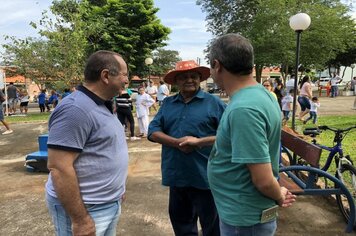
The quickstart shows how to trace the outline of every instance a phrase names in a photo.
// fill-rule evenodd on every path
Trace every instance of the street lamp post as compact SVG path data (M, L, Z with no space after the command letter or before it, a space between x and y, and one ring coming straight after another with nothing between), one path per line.
M149 57L145 59L145 63L148 67L148 73L149 71L148 79L150 83L150 66L153 62L153 59Z
M311 22L310 16L304 13L298 13L290 18L289 23L291 28L295 31L297 36L296 57L295 72L296 76L294 82L294 91L293 102L292 123L292 129L295 130L295 123L296 103L297 90L298 76L299 57L300 47L300 43L301 33L308 28Z

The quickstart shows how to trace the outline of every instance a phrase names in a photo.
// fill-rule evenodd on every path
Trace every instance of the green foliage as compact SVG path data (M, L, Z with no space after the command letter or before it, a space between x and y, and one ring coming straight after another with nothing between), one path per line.
M7 74L11 76L11 75L18 74L25 76L38 84L44 84L44 82L54 77L58 72L56 67L57 61L54 55L55 54L54 50L50 46L48 42L40 39L28 38L24 40L18 39L11 37L12 42L7 44L3 46L5 49L5 53L3 56L3 60L6 65L15 66L17 69L7 71Z
M155 14L159 9L154 7L152 0L139 0L135 1L123 0L54 0L50 9L55 17L50 18L45 10L42 15L42 19L37 23L31 22L30 24L33 28L38 29L41 39L27 38L23 40L12 37L6 37L10 42L5 45L5 52L3 58L7 65L15 65L18 69L18 73L42 84L55 85L55 81L62 81L69 86L77 83L83 79L83 68L87 56L97 50L111 50L121 53L128 63L131 74L143 74L146 68L143 60L154 50L165 45L163 41L167 39L170 30L161 24Z
M242 0L232 1L234 0L198 0L197 2L207 14L208 29L216 36L231 32L235 33L239 33L251 40L255 50L255 62L258 76L264 66L279 65L285 69L295 64L295 53L296 43L295 34L289 26L289 18L293 15L299 12L304 12L310 15L311 19L311 26L302 35L300 61L305 67L324 68L329 60L335 58L338 54L346 51L352 47L350 41L354 41L355 37L355 23L348 14L350 10L338 0L323 1L325 0L306 1L292 0L288 1L278 0L256 0L252 1ZM283 73L290 73L290 70L284 70Z
M155 15L158 9L154 7L152 0L139 0L135 1L125 0L108 0L105 4L99 7L88 4L83 4L86 9L86 14L82 16L87 25L89 48L90 53L97 50L103 49L116 51L122 54L128 63L131 74L135 74L140 75L144 74L146 67L144 60L151 52L157 48L166 45L162 42L168 38L169 29L161 24L159 19Z
M42 85L46 84L50 85L56 81L62 81L69 86L69 85L78 83L82 78L83 65L85 61L87 43L85 39L85 33L83 29L83 23L81 20L81 13L74 1L68 0L62 1L54 1L51 9L56 16L54 19L50 18L45 10L42 14L42 18L38 24L31 22L30 25L39 31L41 38L37 39L29 37L24 40L13 37L5 37L10 40L9 44L4 45L5 51L3 58L6 64L13 65L17 67L16 73L24 76Z
M178 51L171 50L167 50L162 48L160 48L153 52L153 64L149 67L151 67L151 73L154 75L158 76L162 76L166 74L169 70L174 69L177 62L182 60L179 56L179 55Z

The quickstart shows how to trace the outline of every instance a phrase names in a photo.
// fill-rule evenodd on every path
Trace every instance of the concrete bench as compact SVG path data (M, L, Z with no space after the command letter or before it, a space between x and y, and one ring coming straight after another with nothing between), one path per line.
M355 207L353 199L350 193L343 183L334 176L325 171L319 169L319 164L321 153L321 148L304 140L293 133L282 130L281 142L282 144L282 152L286 153L288 157L290 165L288 166L281 164L284 162L281 162L279 180L280 185L285 187L293 193L297 195L320 195L324 196L337 195L346 195L350 208L350 218L345 231L349 233L353 232L355 221ZM326 187L318 184L318 178L323 178L332 184ZM295 160L298 155L299 161Z
M49 172L47 168L48 150L47 148L48 134L43 134L38 137L39 151L31 153L26 156L25 166L27 171L32 172Z

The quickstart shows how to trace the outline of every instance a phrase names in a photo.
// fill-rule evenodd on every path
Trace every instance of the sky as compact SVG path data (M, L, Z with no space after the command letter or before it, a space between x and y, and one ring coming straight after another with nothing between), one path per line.
M212 39L212 34L206 31L205 13L202 12L200 6L196 5L195 0L154 0L156 6L160 9L157 14L163 25L168 26L172 31L169 38L167 49L178 51L182 60L195 60L200 57L202 65L206 65L205 55L203 51L206 47L209 40ZM30 21L37 22L41 19L41 14L44 10L48 10L52 0L2 0L0 6L0 44L4 43L3 35L15 36L19 38L24 38L28 36L38 36L36 30L29 25ZM352 0L344 0L345 3L353 3L355 9L356 1ZM353 17L356 19L356 10Z
M171 28L171 33L167 42L166 49L175 50L179 52L180 56L183 60L196 60L199 56L202 65L206 65L204 58L205 56L203 51L206 46L208 41L212 38L211 34L206 32L205 16L200 7L195 4L195 0L154 0L155 6L160 9L157 15L163 25ZM38 23L44 10L48 10L52 0L16 0L6 1L2 0L0 6L0 44L4 44L3 35L15 36L19 38L24 38L28 36L38 36L37 31L28 24L32 21Z

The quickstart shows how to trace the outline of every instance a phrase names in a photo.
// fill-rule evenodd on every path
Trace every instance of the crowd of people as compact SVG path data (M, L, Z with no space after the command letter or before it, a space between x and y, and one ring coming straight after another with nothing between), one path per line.
M211 44L209 56L210 68L197 65L194 60L177 62L176 68L166 74L158 87L151 81L139 87L135 103L131 99L132 92L128 87L128 67L122 56L116 52L101 50L89 55L84 71L84 81L72 94L67 89L61 97L53 89L49 97L43 89L37 98L41 112L50 110L47 104L52 104L54 109L49 119L48 156L48 168L50 172L46 186L46 202L57 235L116 235L116 229L121 213L121 208L125 195L129 156L126 139L133 141L145 138L162 146L161 159L162 185L169 187L168 213L175 235L198 235L199 221L203 236L274 235L277 228L277 207L290 207L296 198L289 190L279 185L278 180L282 121L288 121L293 105L294 77L284 85L281 80L267 80L260 84L253 78L254 50L249 40L238 34L226 34L215 39ZM318 98L312 96L310 78L305 75L298 87L299 118L305 123L312 119L313 123L317 123L317 109L320 105ZM217 85L231 98L228 106L217 97L202 90L199 84L211 76ZM22 91L22 110L27 113L28 95ZM170 97L167 84L178 88L178 93ZM134 103L140 133L135 135ZM149 123L150 106L157 112ZM9 131L8 125L0 115L0 120ZM130 130L128 138L125 133L125 129ZM309 113L310 117L304 120L304 116Z
M287 81L285 87L281 79L278 78L273 81L269 79L263 81L262 85L270 92L277 101L283 114L283 124L286 124L290 118L293 107L293 97L295 92L294 87L295 77L293 74L290 79ZM310 120L313 119L313 124L317 124L317 109L320 105L318 98L312 95L312 87L310 79L306 74L298 84L297 91L297 98L298 104L300 108L300 112L298 116L299 120L305 124ZM304 118L308 114L311 116L305 120Z

